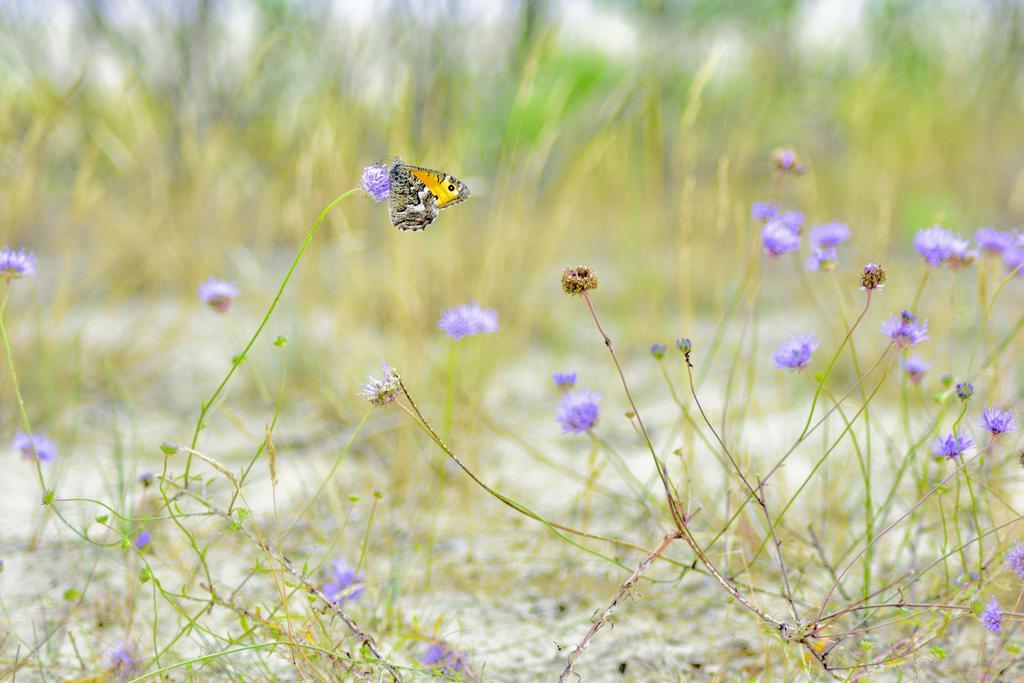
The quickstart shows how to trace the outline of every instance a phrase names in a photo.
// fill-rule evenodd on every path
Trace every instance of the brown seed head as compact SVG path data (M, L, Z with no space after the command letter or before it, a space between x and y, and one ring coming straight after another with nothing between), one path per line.
M590 267L585 265L579 265L574 267L566 268L562 274L561 283L564 291L568 294L572 295L581 294L589 290L596 288L599 284L598 277Z
M861 285L864 290L871 291L882 287L887 277L886 273L883 267L877 264L871 263L864 266L861 275Z

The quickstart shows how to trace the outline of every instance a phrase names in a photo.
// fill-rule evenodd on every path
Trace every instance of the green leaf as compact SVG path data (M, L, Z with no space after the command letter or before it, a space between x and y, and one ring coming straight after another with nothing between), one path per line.
M143 566L140 570L139 577L141 582L145 583L152 579L152 572L148 566Z
M162 452L166 455L172 455L178 452L178 448L177 447L166 442L162 442L159 447Z

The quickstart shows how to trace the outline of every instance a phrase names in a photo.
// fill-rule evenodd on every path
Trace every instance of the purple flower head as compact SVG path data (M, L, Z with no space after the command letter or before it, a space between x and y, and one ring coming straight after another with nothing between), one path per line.
M805 263L805 269L812 271L830 271L835 269L837 257L836 251L834 247L815 248Z
M888 336L897 347L904 348L914 345L927 339L927 320L918 321L915 315L905 310L898 316L893 316L882 325L881 331Z
M450 338L457 341L464 337L482 333L493 333L499 329L496 309L483 309L476 301L449 309L442 313L438 326Z
M802 173L804 169L800 166L798 158L795 151L792 148L776 149L772 155L772 163L777 173L781 174L792 173Z
M397 371L382 360L382 378L378 379L371 376L367 382L362 385L360 395L375 406L385 406L391 403L396 399L402 388L401 379Z
M777 217L769 221L762 227L761 234L765 253L774 258L795 250L800 246L801 239L798 233Z
M953 254L955 238L952 233L937 225L929 228L919 229L914 238L914 247L929 265L936 266L940 265Z
M833 222L820 225L811 230L809 238L812 245L819 247L834 247L839 245L848 240L850 236L850 229L846 224L838 222Z
M993 595L980 616L980 621L985 628L994 634L1002 634L1002 626L1003 614L996 599Z
M120 641L107 651L106 658L109 668L117 674L120 680L127 680L131 678L141 670L141 663L136 650L134 646L129 643L124 641Z
M663 344L655 342L651 345L650 350L652 356L656 359L663 359L667 351L667 346Z
M356 601L366 592L359 584L363 584L365 579L343 560L339 559L332 562L330 572L322 587L322 591L334 604L342 604L347 601Z
M773 356L776 367L780 369L801 370L806 366L812 354L818 347L820 342L812 332L804 335L792 337L782 342L778 347Z
M26 252L24 249L16 251L7 246L0 252L0 277L8 281L25 276L29 276L35 274L36 258L31 252Z
M1005 566L1012 571L1016 573L1019 578L1024 579L1024 545L1018 540L1012 549L1007 553L1005 560Z
M972 383L966 381L957 383L955 389L956 394L961 401L968 401L974 393L974 388Z
M917 384L921 382L926 374L930 370L930 365L918 356L914 356L903 359L903 367L911 381Z
M962 239L957 236L953 236L951 243L951 250L950 254L946 260L946 264L954 269L966 267L975 261L979 255L977 250L970 248L970 243L966 240Z
M804 222L804 215L798 211L787 211L778 214L774 219L780 222L788 228L794 233L799 235Z
M982 427L994 436L997 436L1014 430L1016 426L1013 412L1009 410L1002 410L994 406L990 406L983 409L981 423Z
M211 277L200 284L198 291L200 301L221 313L228 311L233 301L238 296L238 288L235 283Z
M943 437L939 437L933 444L933 451L936 457L945 457L949 459L953 459L964 454L968 450L974 448L974 442L969 436L965 436L950 434Z
M577 379L577 374L574 370L569 372L555 372L552 374L552 378L556 386L559 390L566 391L570 390L575 386Z
M768 220L774 217L778 212L778 208L775 204L764 202L756 202L752 204L751 212L752 216L755 220Z
M148 530L143 530L137 537L134 543L135 547L140 550L144 548L150 544L151 540L151 532Z
M146 472L142 473L138 475L138 480L143 486L148 488L154 482L155 476L152 472Z
M379 203L389 198L390 194L390 186L389 173L386 164L376 164L365 167L362 176L362 186L367 195L373 199L375 203Z
M585 433L590 431L597 421L599 414L599 405L600 395L593 392L578 390L565 392L559 405L556 419L561 425L563 432L568 433Z
M28 460L36 458L41 462L53 462L56 458L56 448L53 442L45 436L40 434L28 434L20 432L16 432L12 442L12 446L21 453L23 459Z
M465 672L465 654L440 641L431 645L420 659L420 663L431 667L448 676L453 676Z
M1008 272L1013 272L1019 276L1024 275L1024 243L1019 243L1006 249L1003 253L1003 259L1004 265Z
M978 230L975 237L976 242L979 247L989 253L994 254L1001 254L1008 249L1014 246L1018 240L1017 236L1008 231L1002 231L989 226Z

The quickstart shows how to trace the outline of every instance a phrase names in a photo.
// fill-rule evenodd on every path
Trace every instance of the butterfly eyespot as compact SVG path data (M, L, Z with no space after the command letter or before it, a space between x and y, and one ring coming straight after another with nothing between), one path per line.
M449 190L447 191L453 192L455 191L455 187L453 184L449 184L447 189Z

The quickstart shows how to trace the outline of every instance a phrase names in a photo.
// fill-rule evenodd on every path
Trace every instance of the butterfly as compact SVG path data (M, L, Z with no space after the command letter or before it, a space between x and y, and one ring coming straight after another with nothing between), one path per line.
M390 215L392 223L400 230L422 231L437 218L440 209L462 202L470 195L469 189L464 183L445 172L406 164L397 157L389 170L390 196Z

